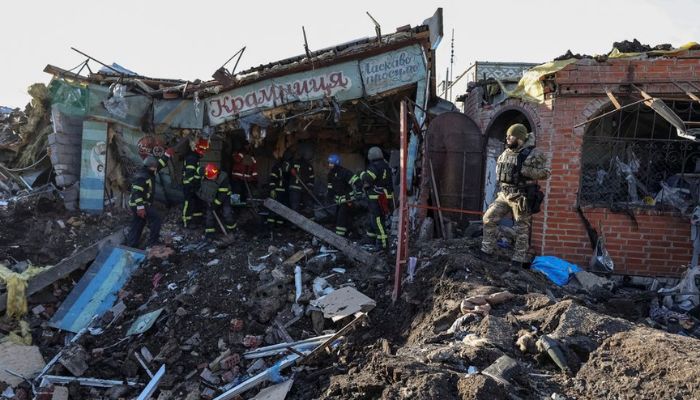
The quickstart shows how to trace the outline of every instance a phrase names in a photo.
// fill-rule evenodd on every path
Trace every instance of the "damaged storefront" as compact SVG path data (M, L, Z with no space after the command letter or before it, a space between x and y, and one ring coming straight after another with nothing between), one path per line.
M210 141L210 149L200 162L217 164L223 171L231 171L233 153L244 151L256 159L258 179L248 189L253 198L266 198L269 172L276 159L286 154L308 159L315 172L314 194L319 196L325 192L328 154L340 154L346 168L356 172L365 168L367 149L379 145L386 159L398 167L399 129L399 102L406 97L415 103L415 113L422 122L428 101L434 96L433 51L439 40L428 26L436 21L428 20L426 24L413 28L404 27L392 34L351 42L236 73L218 71L214 75L220 80L190 82L142 77L115 64L85 76L49 65L45 70L55 76L49 87L51 95L50 112L54 131L48 138L57 186L61 189L67 206L99 212L106 207L125 206L128 199L129 179L140 166L141 159L148 154L161 154L167 147L182 146L182 141L204 138ZM156 197L167 204L182 202L182 154L176 154L173 163L156 176ZM411 136L409 163L411 181L418 154L420 131Z

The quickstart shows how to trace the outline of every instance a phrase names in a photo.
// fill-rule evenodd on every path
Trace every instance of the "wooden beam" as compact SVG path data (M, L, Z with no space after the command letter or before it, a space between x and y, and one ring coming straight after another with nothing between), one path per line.
M613 104L616 109L619 110L621 109L621 105L614 95L613 94L608 88L605 88L605 90L606 94L610 100Z
M298 227L331 245L343 253L352 261L357 264L362 264L372 266L381 262L379 258L371 254L356 246L346 239L310 220L273 199L269 198L264 201L264 206L279 215L283 217Z
M27 297L41 290L56 281L68 275L79 268L83 268L86 264L95 259L102 248L109 245L114 246L121 244L124 239L123 228L118 230L97 242L79 251L75 254L63 260L51 268L40 273L31 279L25 292ZM5 311L7 304L7 293L0 295L0 311Z

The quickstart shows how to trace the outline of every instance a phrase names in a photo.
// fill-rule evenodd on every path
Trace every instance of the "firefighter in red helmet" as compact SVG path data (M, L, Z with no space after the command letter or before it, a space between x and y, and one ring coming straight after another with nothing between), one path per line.
M183 190L184 200L182 214L183 227L191 227L194 222L200 222L203 215L203 205L201 201L197 196L202 178L202 169L200 165L200 160L209 148L209 141L203 138L199 138L190 143L190 150L184 158L182 186Z
M228 176L226 172L220 170L216 164L212 163L208 163L205 167L204 172L204 177L201 181L200 187L197 195L204 204L206 208L205 227L205 235L209 237L213 236L217 229L217 222L214 213L222 217L225 229L229 232L236 228L236 224L233 217L230 203L231 189Z

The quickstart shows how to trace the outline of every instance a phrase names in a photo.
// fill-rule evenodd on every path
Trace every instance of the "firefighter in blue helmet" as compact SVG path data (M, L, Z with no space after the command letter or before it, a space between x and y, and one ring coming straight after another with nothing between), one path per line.
M126 245L130 247L137 247L139 243L144 227L148 225L150 232L149 238L147 242L147 248L159 243L161 224L161 218L156 210L152 206L155 188L155 174L167 165L173 153L173 148L168 148L163 157L156 157L152 155L147 156L143 161L143 166L135 175L132 181L129 202L129 206L132 212L132 219L130 223L130 228L126 238Z
M332 201L336 204L335 223L335 233L341 236L346 236L348 232L349 218L352 198L354 191L353 182L354 174L349 170L341 166L341 157L335 153L328 156L328 163L329 171L327 181L327 200Z

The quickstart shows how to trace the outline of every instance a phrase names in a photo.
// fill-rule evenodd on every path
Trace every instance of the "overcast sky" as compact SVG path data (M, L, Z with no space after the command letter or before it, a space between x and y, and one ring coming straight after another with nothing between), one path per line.
M49 82L50 76L42 71L47 63L69 69L80 63L86 58L70 50L71 45L106 63L116 62L142 75L164 78L207 80L230 56L243 46L247 48L238 68L240 70L303 53L302 24L305 28L311 50L374 35L374 26L364 12L369 11L381 25L383 34L405 24L418 25L439 7L444 9L444 38L437 52L437 76L441 81L450 62L450 41L453 28L455 37L454 76L458 76L474 61L503 61L546 62L570 49L576 54L606 54L614 41L638 39L643 43L654 45L668 42L676 46L691 41L700 41L700 2L691 0L651 1L586 0L572 1L529 0L447 1L382 1L378 0L324 1L235 1L124 0L113 2L78 0L46 1L24 0L3 3L0 21L0 105L23 107L30 100L25 89L34 82Z

